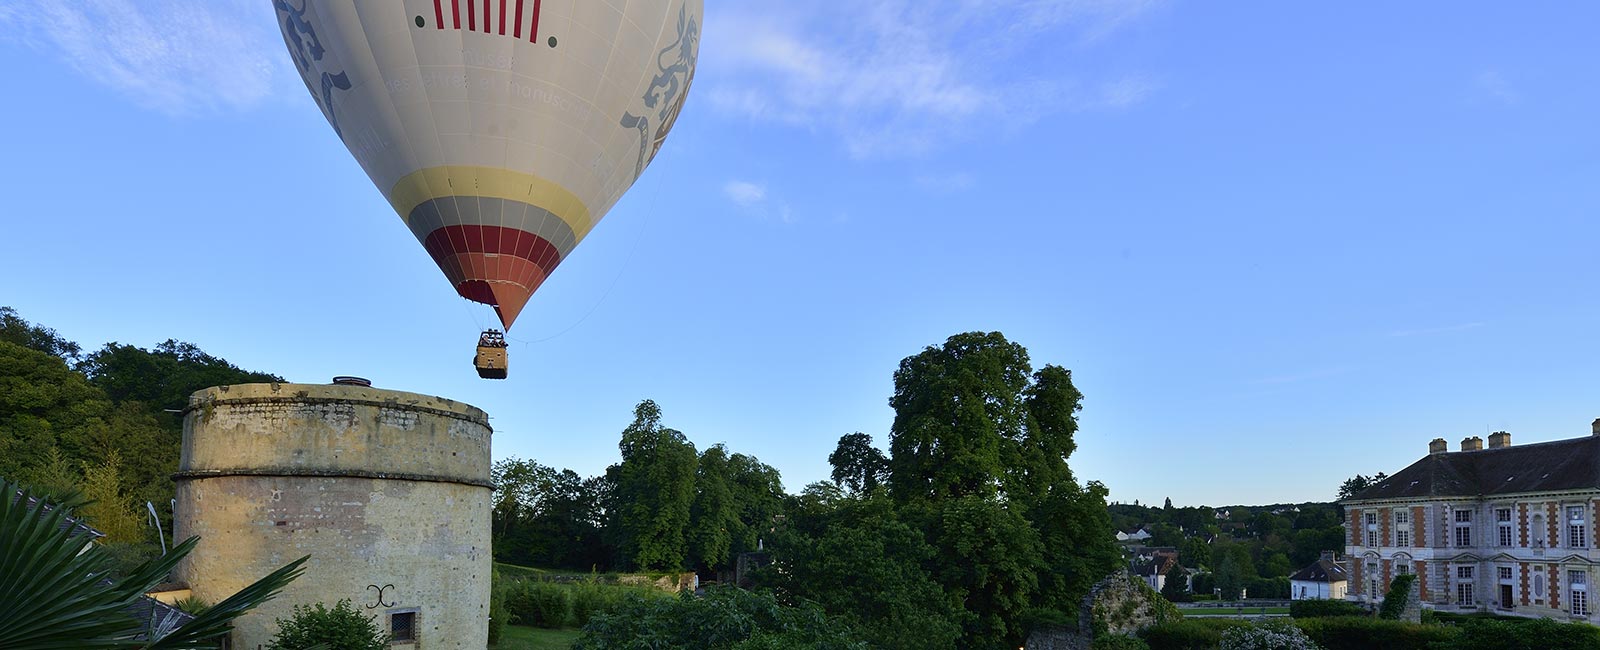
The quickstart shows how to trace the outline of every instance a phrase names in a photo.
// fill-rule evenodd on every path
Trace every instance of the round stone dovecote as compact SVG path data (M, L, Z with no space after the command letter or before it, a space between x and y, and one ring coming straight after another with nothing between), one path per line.
M442 398L342 383L333 385L253 384L209 388L193 394L185 414L182 454L176 480L175 533L179 540L197 534L202 540L176 571L197 597L214 604L290 561L309 555L305 573L276 598L237 621L231 642L234 649L263 646L277 630L273 619L290 615L293 605L347 600L396 636L395 648L474 649L486 648L490 579L490 429L486 413L474 407Z

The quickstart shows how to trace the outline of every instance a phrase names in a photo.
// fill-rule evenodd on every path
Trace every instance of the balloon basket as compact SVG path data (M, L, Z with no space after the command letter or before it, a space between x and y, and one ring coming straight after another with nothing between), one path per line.
M480 337L474 362L475 366L480 377L486 379L505 379L507 375L507 346L503 334L497 330L486 330Z

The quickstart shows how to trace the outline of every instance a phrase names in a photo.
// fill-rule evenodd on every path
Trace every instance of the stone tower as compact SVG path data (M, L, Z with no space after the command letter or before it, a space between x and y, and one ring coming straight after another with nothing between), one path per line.
M288 616L293 605L349 599L363 614L378 616L377 625L396 634L395 648L483 650L486 646L490 580L490 426L483 410L439 397L371 388L363 379L339 378L333 385L255 384L214 387L194 393L186 409L175 513L176 538L202 537L196 549L177 567L178 578L188 583L197 597L214 604L292 560L309 555L305 573L276 598L236 622L232 648L254 650L276 633L275 618Z

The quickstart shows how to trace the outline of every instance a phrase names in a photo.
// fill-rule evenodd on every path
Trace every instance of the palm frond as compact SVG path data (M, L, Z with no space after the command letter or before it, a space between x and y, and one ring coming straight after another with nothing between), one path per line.
M189 650L217 647L217 638L229 631L232 621L252 609L276 596L291 582L300 576L304 570L303 565L310 557L304 556L271 573L201 613L192 621L147 646L147 650Z

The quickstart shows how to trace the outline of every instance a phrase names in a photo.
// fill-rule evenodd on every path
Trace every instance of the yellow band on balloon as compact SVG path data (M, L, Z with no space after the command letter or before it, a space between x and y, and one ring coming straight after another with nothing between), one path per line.
M572 230L577 240L581 241L594 224L589 210L578 197L557 183L540 177L501 168L472 166L440 166L419 170L400 179L387 194L396 212L409 224L411 211L427 201L450 196L492 197L532 204L548 211L564 221Z

